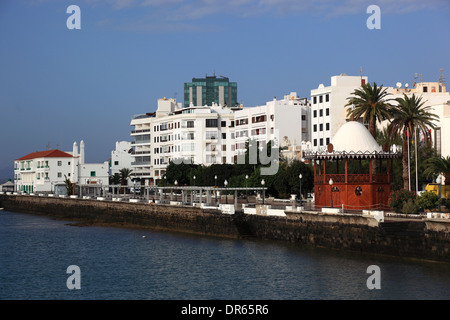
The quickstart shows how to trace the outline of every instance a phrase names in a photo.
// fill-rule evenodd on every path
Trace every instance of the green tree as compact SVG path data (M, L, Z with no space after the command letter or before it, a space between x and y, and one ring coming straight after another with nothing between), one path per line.
M363 85L352 93L353 97L346 98L350 101L344 106L348 107L347 112L347 116L356 121L362 118L363 122L369 124L369 131L375 139L376 137L376 125L378 120L380 122L384 120L389 119L390 115L389 111L391 107L386 98L389 94L383 86L378 87L376 83L372 85L369 83Z
M119 172L121 180L121 184L122 186L126 186L127 184L127 179L131 177L132 170L127 168L121 168ZM124 192L124 188L122 188L122 192Z
M450 180L450 156L445 157L447 158L441 157L437 157L429 158L426 162L426 169L424 170L424 174L429 177L432 177L434 181L434 179L437 175L441 174L445 176L445 178L446 182Z
M417 129L417 134L422 133L428 139L428 132L429 128L434 128L433 120L439 120L436 115L430 112L430 106L424 106L424 103L421 97L416 97L414 93L410 98L404 93L404 97L395 99L398 104L391 108L391 122L388 127L388 132L390 136L394 136L394 133L401 133L403 141L402 155L403 179L403 188L410 190L408 175L410 171L408 164L408 146L410 138L415 137L415 132Z
M66 175L64 175L65 179L66 189L67 195L73 195L73 185L70 179L68 179Z

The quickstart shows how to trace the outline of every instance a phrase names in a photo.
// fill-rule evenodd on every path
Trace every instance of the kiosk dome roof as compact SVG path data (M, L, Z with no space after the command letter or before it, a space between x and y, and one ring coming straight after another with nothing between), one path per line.
M381 152L382 150L381 146L379 145L364 125L359 122L355 121L349 121L342 126L337 132L334 136L331 141L334 151L350 153L366 152L371 153L377 152Z

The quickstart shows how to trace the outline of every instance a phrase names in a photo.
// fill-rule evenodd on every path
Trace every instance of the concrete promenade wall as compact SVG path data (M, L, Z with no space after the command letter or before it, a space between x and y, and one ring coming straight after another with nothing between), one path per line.
M0 195L0 206L9 211L41 214L57 218L89 224L91 223L130 227L150 228L160 230L194 233L204 235L235 238L250 237L259 239L287 241L295 244L316 246L367 253L382 254L439 261L450 262L450 222L439 219L393 221L379 222L372 217L353 214L328 214L308 212L286 212L286 217L245 214L238 212L234 214L223 214L219 210L188 206L172 206L168 205L76 199L13 195Z

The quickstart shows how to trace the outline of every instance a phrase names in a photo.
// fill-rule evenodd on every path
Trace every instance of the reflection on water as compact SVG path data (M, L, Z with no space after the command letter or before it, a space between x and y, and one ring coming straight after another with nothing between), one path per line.
M64 221L56 221L46 217L17 213L3 212L0 216L0 239L2 246L0 253L0 299L147 299L158 300L187 299L261 300L328 299L450 299L450 266L446 264L351 253L332 250L295 247L290 244L265 241L232 240L144 230L101 227L80 227L70 226ZM66 286L67 275L66 270L69 265L78 265L81 271L81 290L69 290ZM381 290L369 290L366 285L367 278L371 275L366 272L369 265L378 265L381 270Z

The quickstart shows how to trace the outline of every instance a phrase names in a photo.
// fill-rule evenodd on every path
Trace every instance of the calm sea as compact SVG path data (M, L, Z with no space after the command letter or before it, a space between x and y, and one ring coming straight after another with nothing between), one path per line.
M438 300L450 298L450 265L378 256L353 254L322 249L301 248L288 244L263 241L223 239L172 233L154 232L146 230L105 227L78 227L68 225L69 221L59 221L41 216L0 211L0 300L14 299L25 300L33 299L58 300L62 299L107 300L116 299L189 300L236 300L385 299L429 299ZM378 265L380 289L367 289L367 279L372 275L366 271L370 265ZM68 289L66 280L74 274L66 272L70 265L79 266L79 289Z

